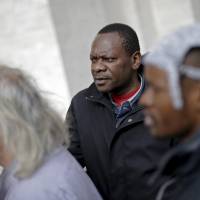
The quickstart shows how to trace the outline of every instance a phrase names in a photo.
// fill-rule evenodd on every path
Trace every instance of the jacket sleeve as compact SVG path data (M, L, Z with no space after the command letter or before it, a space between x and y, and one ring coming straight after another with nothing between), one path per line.
M73 108L73 104L71 104L67 112L65 120L65 130L69 132L70 138L70 144L68 149L70 152L76 159L81 165L83 167L85 167L85 163L81 146L81 142L79 133L78 128L77 122L76 115Z

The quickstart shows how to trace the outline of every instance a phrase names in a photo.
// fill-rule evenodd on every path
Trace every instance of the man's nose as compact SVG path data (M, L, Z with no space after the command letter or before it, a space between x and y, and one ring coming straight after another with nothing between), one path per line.
M106 71L107 67L106 66L101 59L99 59L94 63L92 65L92 69L96 72L102 71Z

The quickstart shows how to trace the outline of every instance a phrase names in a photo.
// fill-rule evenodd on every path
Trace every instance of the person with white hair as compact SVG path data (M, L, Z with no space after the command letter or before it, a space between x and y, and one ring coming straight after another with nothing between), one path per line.
M152 134L156 137L161 138L175 138L179 143L166 153L166 154L161 160L158 166L158 170L150 180L149 184L155 184L158 178L163 177L168 179L160 188L156 200L200 200L200 192L199 188L200 184L200 102L200 24L194 24L181 28L162 39L158 45L151 52L145 56L143 62L145 66L145 76L149 85L141 98L140 103L145 106L145 122L151 129Z
M88 200L102 200L96 189L87 175L67 150L69 142L69 137L64 130L64 122L56 112L51 108L46 100L40 95L39 91L30 77L20 70L4 66L0 66L0 165L3 166L3 171L0 177L0 200Z

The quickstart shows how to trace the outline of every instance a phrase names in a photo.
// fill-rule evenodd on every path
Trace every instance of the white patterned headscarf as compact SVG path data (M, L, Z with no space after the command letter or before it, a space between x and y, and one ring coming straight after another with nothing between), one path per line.
M182 64L188 52L193 48L200 47L200 24L193 24L179 29L171 34L163 38L153 50L144 57L143 61L144 65L151 64L159 68L164 69L168 73L169 81L169 86L173 103L175 108L178 109L182 108L183 102L181 93L180 80L180 75L183 74L191 79L200 80L200 67L196 68L192 66L186 66Z

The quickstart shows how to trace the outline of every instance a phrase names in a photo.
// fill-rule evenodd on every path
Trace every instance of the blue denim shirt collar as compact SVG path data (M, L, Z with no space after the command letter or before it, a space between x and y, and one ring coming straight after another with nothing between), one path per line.
M124 102L119 108L113 101L110 95L110 98L113 105L114 111L116 115L117 120L118 119L122 117L132 110L135 104L137 104L138 101L141 96L142 92L143 93L145 85L144 78L140 73L139 76L141 86L137 94L134 98L129 101Z

